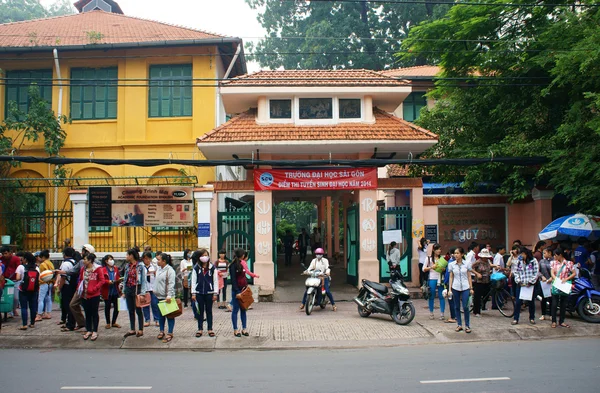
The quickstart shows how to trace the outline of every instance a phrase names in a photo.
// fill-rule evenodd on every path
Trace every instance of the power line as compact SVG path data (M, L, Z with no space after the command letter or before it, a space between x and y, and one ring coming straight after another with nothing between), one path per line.
M585 7L599 7L600 4L581 4L577 3L561 4L553 3L549 4L539 3L526 3L522 4L518 3L502 3L470 2L464 2L458 1L454 2L450 1L434 1L412 0L310 0L311 3L356 3L360 4L365 3L388 4L394 4L398 5L409 4L436 5L463 6L489 6L493 7L497 6L512 7L523 7L527 8L540 7ZM279 0L283 2L296 2L299 0ZM307 0L306 3L310 2Z
M199 167L230 166L242 166L305 167L343 166L350 167L383 167L387 165L407 165L430 166L439 165L462 166L474 166L492 163L523 166L536 166L548 162L547 157L502 157L447 159L374 159L352 160L333 159L315 160L264 160L244 159L222 160L194 160L172 159L112 159L49 157L17 156L1 155L0 162L44 163L57 165L76 164L94 164L111 166L124 165L129 165L143 167L151 167L167 165L181 165Z

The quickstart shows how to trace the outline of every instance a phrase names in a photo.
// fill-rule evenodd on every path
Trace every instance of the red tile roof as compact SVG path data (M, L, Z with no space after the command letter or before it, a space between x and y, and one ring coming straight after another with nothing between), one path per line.
M439 66L424 65L420 66L409 67L394 69L384 71L380 72L386 76L398 78L423 77L433 77L440 73L441 69Z
M277 124L260 125L256 123L256 110L252 109L243 113L197 139L198 143L254 142L259 141L280 141L351 140L355 141L367 140L436 140L438 135L378 109L374 107L374 116L376 120L375 124L355 123L344 123L332 125L311 125Z
M350 69L348 70L298 70L260 71L223 82L222 86L258 86L262 87L267 86L312 86L374 86L381 87L406 86L408 83L372 70L358 69Z
M11 23L0 24L0 47L11 48L45 46L60 47L78 45L137 43L211 39L226 38L222 36L202 31L139 18L96 10L91 12ZM102 38L97 40L89 37L88 32L102 33Z
M410 167L407 165L391 164L387 166L387 173L389 178L402 177L407 177L411 176L410 171ZM420 176L428 176L432 174L425 169L427 168L419 168L420 172ZM418 160L415 160L415 164L418 164Z

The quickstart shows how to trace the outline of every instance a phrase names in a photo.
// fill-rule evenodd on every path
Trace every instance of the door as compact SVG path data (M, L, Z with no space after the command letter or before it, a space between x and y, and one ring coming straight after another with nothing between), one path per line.
M410 266L412 258L412 224L411 209L408 207L395 207L388 210L378 210L378 259L380 263L380 282L385 282L389 281L389 268L387 258L388 245L383 243L383 232L389 230L401 230L402 234L399 244L400 256L400 267L403 275L407 281L411 281L411 271Z
M247 264L249 269L253 272L254 250L254 212L249 208L231 212L218 212L218 248L226 251L226 256L233 261L234 249L241 248L248 251L248 257Z
M347 275L347 283L358 286L358 271L359 249L358 213L358 206L352 206L347 209L346 224L347 222L346 235L346 241Z

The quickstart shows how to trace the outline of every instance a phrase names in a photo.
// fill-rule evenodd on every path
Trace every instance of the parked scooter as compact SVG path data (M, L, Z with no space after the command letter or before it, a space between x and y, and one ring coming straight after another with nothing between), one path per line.
M358 306L358 312L361 317L367 317L373 313L389 314L397 324L406 325L410 323L415 316L415 308L410 299L409 289L404 285L403 278L399 266L390 264L390 288L378 283L362 279L363 286L354 301Z
M580 269L580 277L574 280L573 287L567 303L567 310L571 313L577 312L581 318L590 323L600 323L600 292L594 288L589 271L585 269Z
M309 272L304 264L301 264L304 270L302 274L310 276L305 280L306 294L306 298L305 311L307 315L311 314L315 305L318 305L321 309L325 308L329 301L325 291L324 280L325 274L319 270L316 270Z

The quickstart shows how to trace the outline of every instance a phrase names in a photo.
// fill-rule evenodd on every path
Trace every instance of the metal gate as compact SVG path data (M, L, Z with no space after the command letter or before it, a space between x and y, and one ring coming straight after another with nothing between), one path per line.
M254 214L252 206L248 205L238 210L223 212L218 212L218 248L226 251L226 256L232 261L235 248L241 248L248 251L248 259L247 263L250 270L254 272L253 263L255 257L254 250Z
M346 221L347 225L346 232L346 239L347 277L347 283L358 287L358 275L359 247L358 206L352 206L347 209Z
M383 245L383 231L388 230L402 230L402 238L399 247L401 256L400 263L401 271L407 281L411 281L411 271L410 266L412 258L412 220L410 207L394 207L387 210L378 210L378 259L380 262L379 277L381 282L385 282L389 280L389 268L387 258L387 245Z

